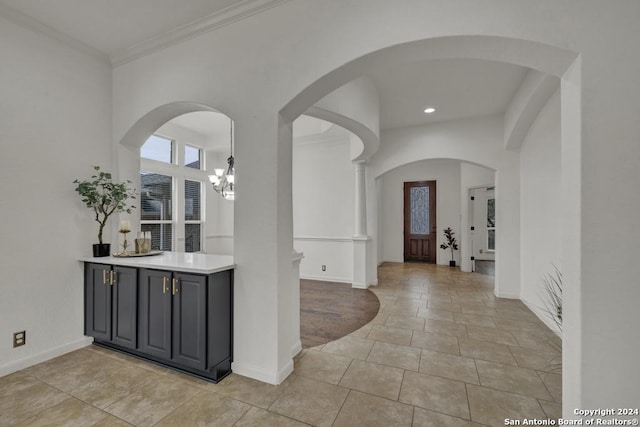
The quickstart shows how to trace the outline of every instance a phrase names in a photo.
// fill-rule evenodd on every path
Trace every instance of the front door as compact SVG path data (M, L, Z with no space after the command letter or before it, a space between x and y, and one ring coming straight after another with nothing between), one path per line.
M412 261L434 263L436 262L436 234L437 230L436 221L436 181L420 181L416 182L404 182L404 261L408 262Z

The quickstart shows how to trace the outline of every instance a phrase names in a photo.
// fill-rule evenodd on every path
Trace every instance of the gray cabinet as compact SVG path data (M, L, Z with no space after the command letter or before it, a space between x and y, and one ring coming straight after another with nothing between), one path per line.
M206 361L207 328L206 297L207 276L142 269L141 274L140 301L140 351L196 369L205 369Z
M127 352L214 381L220 380L231 372L232 353L233 283L233 270L228 270L210 274L193 274L134 267L113 266L94 263L85 263L85 334L94 337L95 344Z
M88 263L85 268L85 334L101 340L112 342L126 348L135 349L137 345L137 270L133 268Z

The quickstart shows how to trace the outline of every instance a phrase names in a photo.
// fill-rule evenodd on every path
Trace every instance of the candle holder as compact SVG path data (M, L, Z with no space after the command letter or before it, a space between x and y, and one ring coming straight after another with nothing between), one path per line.
M119 254L122 255L127 255L127 249L129 245L128 241L127 240L127 234L131 231L124 229L126 230L122 230L118 231L122 234L123 234L123 244L122 242L123 251Z

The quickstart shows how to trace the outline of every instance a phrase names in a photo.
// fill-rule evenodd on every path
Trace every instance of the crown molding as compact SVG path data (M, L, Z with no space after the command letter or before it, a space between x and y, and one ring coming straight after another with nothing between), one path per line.
M110 59L108 55L103 52L88 45L49 26L7 5L0 3L0 15L13 23L33 31L60 42L67 46L72 48L80 52L88 55L106 64L110 64Z
M185 25L176 28L114 53L110 55L112 66L121 65L173 45L228 25L256 14L281 5L292 0L242 0L219 11Z

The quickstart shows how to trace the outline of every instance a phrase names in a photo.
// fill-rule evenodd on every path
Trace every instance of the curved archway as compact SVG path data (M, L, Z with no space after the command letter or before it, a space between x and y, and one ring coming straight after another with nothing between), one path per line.
M166 104L158 107L150 111L135 122L124 135L119 144L131 148L139 148L146 140L149 136L164 124L170 120L181 115L193 112L203 111L220 112L219 110L207 105L195 102L183 101L179 101Z
M544 72L561 78L578 57L577 53L558 47L526 40L495 36L475 36L450 36L419 40L389 47L361 56L330 72L311 84L292 99L280 110L280 115L288 122L292 121L324 96L346 83L362 75L363 71L379 62L391 62L420 61L430 59L464 58L489 60L514 64Z
M225 125L223 135L228 135L229 116L218 109L201 103L185 101L179 101L156 107L139 118L127 131L116 147L119 158L119 177L135 182L141 193L145 185L145 175L149 173L154 176L169 175L175 184L170 197L176 204L184 203L186 181L198 181L197 190L210 188L206 170L200 169L202 165L220 161L217 150L221 147L214 143L218 140L223 124ZM219 249L220 254L227 255L233 252L233 233L227 230L233 226L233 221L227 218L233 218L233 204L222 205L210 198L203 198L202 203L201 220L209 225L209 233L200 225L191 228L191 233L188 237L183 217L175 216L170 239L166 241L163 250L192 251L212 251L213 246ZM172 151L183 154L172 154L171 169L162 166L156 167L145 158L141 158L140 149L150 137L157 132L172 141ZM199 165L196 169L187 167L184 155L186 148L192 144L199 148ZM144 228L139 222L143 215L133 215L130 220L135 228ZM219 230L213 218L225 217L224 229ZM186 115L185 121L178 122L173 120ZM141 209L145 202L142 194L139 203ZM188 246L188 241L196 241L195 246ZM192 113L206 113L202 117ZM180 211L174 205L174 212ZM215 211L216 215L206 214Z
M449 36L419 40L391 46L363 55L326 74L310 84L279 110L282 125L288 123L307 110L325 96L346 83L363 75L367 69L382 63L420 61L434 59L465 58L487 60L514 64L562 78L571 70L579 55L575 52L559 47L528 40L496 36ZM505 247L510 248L500 256L503 269L496 272L496 294L503 297L519 298L520 269L519 248L520 242L519 225L520 206L518 153L504 150L504 127L499 118L488 136L496 143L489 152L469 154L460 146L452 145L443 149L442 143L436 152L426 153L437 144L435 139L428 141L429 147L425 149L423 137L408 141L415 147L422 144L421 149L425 159L434 157L453 158L489 166L496 171L496 182L500 188L501 196L498 200L497 215L505 220L507 215L513 219L504 221L504 227L500 232L504 238ZM368 168L374 169L377 176L395 167L415 160L415 152L409 154L408 150L398 151L395 142L393 147L386 147L383 143ZM562 101L571 109L579 108L579 94L575 99ZM574 148L577 142L579 152L579 140L571 142ZM365 255L371 264L373 257ZM366 266L367 271L372 271L371 266Z

